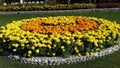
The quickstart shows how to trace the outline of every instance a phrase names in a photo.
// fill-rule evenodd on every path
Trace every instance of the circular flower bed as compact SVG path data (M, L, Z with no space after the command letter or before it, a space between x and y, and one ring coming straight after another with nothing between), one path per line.
M40 18L40 17L37 18L25 19L18 21L13 21L13 22L6 25L0 27L0 44L3 49L13 53L19 55L23 57L68 57L72 55L81 56L90 56L94 55L95 52L99 52L107 48L114 46L119 43L117 41L120 36L120 25L115 22L113 22L100 18L100 19L93 17L72 16L58 16L56 17L44 17Z

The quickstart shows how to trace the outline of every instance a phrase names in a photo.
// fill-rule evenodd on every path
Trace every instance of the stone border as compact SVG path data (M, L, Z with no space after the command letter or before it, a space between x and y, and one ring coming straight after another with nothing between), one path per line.
M67 13L72 12L70 13L75 12L81 13L86 12L97 12L97 11L101 12L105 12L116 11L120 11L120 8L95 8L91 9L82 9L68 10L58 10L44 11L12 11L4 12L0 12L0 14L28 14L37 13L41 14L54 13Z
M79 56L81 57L73 55L72 55L66 58L58 57L35 57L29 58L21 57L18 55L10 54L6 56L10 59L16 60L22 63L30 64L43 65L56 65L67 64L80 62L88 60L93 59L104 56L108 55L115 52L116 50L117 52L120 48L120 44L116 45L115 46L104 49L100 52L96 52L92 54L94 55L83 56ZM120 37L118 40L118 43L120 43Z

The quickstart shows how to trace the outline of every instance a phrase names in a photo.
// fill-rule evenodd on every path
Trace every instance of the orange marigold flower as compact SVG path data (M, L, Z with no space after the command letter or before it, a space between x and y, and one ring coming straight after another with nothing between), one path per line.
M86 18L78 18L74 19L76 22L76 24L74 25L67 25L66 26L67 22L63 24L65 25L61 25L60 23L56 25L53 25L53 23L49 22L45 19L37 20L33 20L26 23L21 26L21 29L27 31L35 32L42 33L52 33L56 32L62 34L65 32L69 32L73 33L79 30L79 31L86 30L96 30L98 28L98 24L96 22ZM57 21L58 20L54 21L56 24Z

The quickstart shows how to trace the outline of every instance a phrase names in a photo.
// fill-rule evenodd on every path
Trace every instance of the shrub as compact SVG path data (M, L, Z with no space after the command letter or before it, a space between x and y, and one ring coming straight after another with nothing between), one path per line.
M39 4L33 5L19 5L5 6L0 6L0 11L33 11L46 10L55 10L68 9L81 9L90 8L94 8L95 5L91 3L85 4L86 3L80 4L76 4L78 3L74 4L68 4L70 5L66 4L62 4L50 5L37 5Z
M104 3L96 4L96 7L99 8L109 8L120 7L120 3L118 2L119 3L115 2L110 2L112 3Z

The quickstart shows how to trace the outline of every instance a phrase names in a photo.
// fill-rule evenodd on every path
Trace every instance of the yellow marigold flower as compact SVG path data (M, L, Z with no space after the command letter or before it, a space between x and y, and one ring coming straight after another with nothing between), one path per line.
M13 45L17 48L19 45L20 44L15 44Z
M55 53L51 54L54 56L57 54Z
M36 40L32 39L31 41L32 43L36 43Z
M28 52L29 55L33 53L32 52L30 49Z
M113 38L109 37L108 36L108 40L111 40Z
M60 42L60 41L57 37L55 40L56 42Z
M37 43L35 43L34 46L35 47L39 46L39 44Z
M80 52L79 54L78 52L78 56L81 56Z
M44 38L42 37L40 39L42 42Z
M103 40L98 40L98 43L103 43Z
M3 43L7 42L5 41L7 40L3 39Z
M47 45L50 50L52 48L51 45Z
M95 40L94 44L97 48L98 46L98 44Z
M81 39L80 41L79 39L74 43L79 46L82 45Z
M72 43L68 40L66 42L66 44L70 45L68 44Z
M89 54L89 52L86 52L86 56L90 55Z
M46 47L46 45L45 44L41 44L41 47Z
M77 46L73 48L75 49L73 50L78 50Z
M101 48L96 48L96 51L99 51L100 49Z
M100 48L103 48L103 45L99 45Z
M37 49L34 51L38 54L40 52L39 49Z
M49 40L50 41L46 41L46 43L52 44L53 43Z
M61 50L64 52L67 50L63 49Z
M90 52L90 55L93 55L93 52Z
M16 52L16 49L13 49L14 52Z
M48 52L47 54L49 55L51 53Z
M3 36L3 34L0 34L0 38L4 37Z
M20 45L23 47L26 45L23 43Z
M28 54L27 57L30 57L32 55Z
M75 50L77 54L79 51L78 49Z
M56 44L54 44L53 47L54 49L56 46Z
M62 46L61 45L61 49L64 49L66 47Z
M33 46L30 48L33 50L36 48Z

